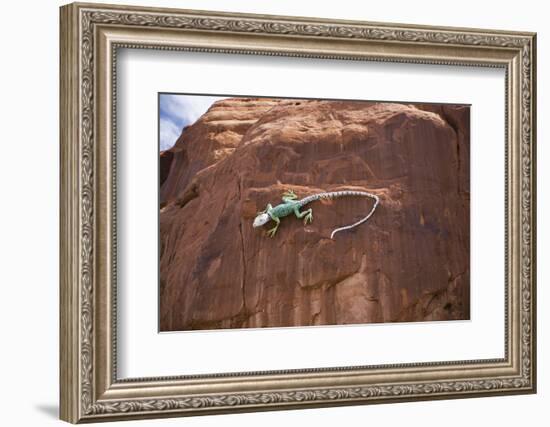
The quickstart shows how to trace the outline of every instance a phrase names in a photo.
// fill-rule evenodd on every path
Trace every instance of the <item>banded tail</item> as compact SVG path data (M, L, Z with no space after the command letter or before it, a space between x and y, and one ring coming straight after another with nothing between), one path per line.
M331 199L343 197L368 197L374 199L375 203L369 213L362 219L352 224L334 229L331 234L331 240L337 232L351 229L356 227L367 221L374 213L379 203L379 198L377 195L362 191L346 190L341 191L318 193L304 198L300 200L300 207L304 206L309 203L322 199Z

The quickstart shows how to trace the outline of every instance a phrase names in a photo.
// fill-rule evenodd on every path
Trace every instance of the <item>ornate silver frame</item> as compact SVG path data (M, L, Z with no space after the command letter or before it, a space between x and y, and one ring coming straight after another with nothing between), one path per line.
M61 149L60 347L61 419L74 423L81 422L296 408L527 393L536 391L535 281L536 277L535 132L535 33L418 26L274 16L251 15L91 4L73 4L61 7L61 42L60 121ZM116 295L115 168L114 145L115 125L116 51L118 47L161 49L345 59L501 67L506 70L506 231L506 334L504 359L267 372L167 378L116 379Z

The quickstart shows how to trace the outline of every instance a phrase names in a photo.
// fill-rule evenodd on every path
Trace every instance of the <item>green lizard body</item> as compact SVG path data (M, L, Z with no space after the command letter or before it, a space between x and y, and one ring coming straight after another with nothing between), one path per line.
M279 204L274 207L270 204L267 205L266 209L258 214L254 221L253 225L255 228L263 225L272 220L276 223L274 227L268 230L268 234L271 238L275 235L280 224L280 219L294 213L297 218L304 218L304 225L312 221L313 217L311 208L300 212L300 209L307 204L320 199L329 199L348 196L366 196L374 199L375 203L368 215L359 221L351 225L335 229L331 235L332 239L337 232L344 230L353 228L368 220L375 210L379 202L378 196L366 192L350 190L318 193L299 200L295 193L291 189L283 194L282 199L283 203Z

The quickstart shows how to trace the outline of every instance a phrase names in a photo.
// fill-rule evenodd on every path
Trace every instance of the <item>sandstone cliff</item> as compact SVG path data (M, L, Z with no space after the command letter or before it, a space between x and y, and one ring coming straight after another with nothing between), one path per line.
M183 131L165 164L165 179L161 189L160 242L160 321L161 331L220 328L264 327L455 319L469 319L469 107L333 101L252 99L236 98L218 102L194 124ZM277 204L284 189L292 189L301 197L318 192L347 188L370 191L380 196L380 205L371 219L358 228L338 234L333 241L329 238L332 228L349 224L364 216L372 206L371 200L352 198L312 203L314 221L306 226L295 217L284 218L275 239L250 226L256 213L268 203Z

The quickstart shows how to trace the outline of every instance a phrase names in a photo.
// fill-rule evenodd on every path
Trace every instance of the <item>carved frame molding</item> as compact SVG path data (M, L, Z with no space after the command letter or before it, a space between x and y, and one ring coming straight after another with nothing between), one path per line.
M535 34L510 32L343 21L87 4L71 4L61 8L61 285L61 419L74 422L337 405L474 396L508 393L532 393L536 390L535 287L535 192ZM148 378L125 381L116 379L116 243L115 175L116 159L114 151L116 86L116 49L121 47L309 57L502 67L507 71L507 169L506 255L507 259L505 359L383 366L214 375L200 377ZM265 378L274 379L265 386Z

